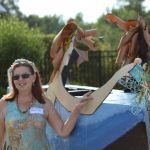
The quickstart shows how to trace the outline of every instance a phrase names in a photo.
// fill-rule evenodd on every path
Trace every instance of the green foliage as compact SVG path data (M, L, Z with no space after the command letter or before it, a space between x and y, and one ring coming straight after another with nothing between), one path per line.
M117 50L118 44L122 34L124 33L119 29L118 28L115 24L111 24L105 21L105 16L102 16L102 17L98 19L98 21L96 25L96 27L98 31L99 36L103 38L100 39L100 49L104 51L107 50Z
M143 16L145 13L145 9L142 4L144 4L142 3L146 0L133 0L135 1L131 0L118 0L119 6L121 7L118 7L122 9L123 7L127 12L128 10L128 15L127 16L130 14L133 14L129 12L129 11L133 11L137 13L138 14Z
M9 14L16 16L21 17L22 17L22 13L20 11L18 5L17 7L18 0L0 0L0 4L6 9L8 15Z
M50 35L45 35L43 38L44 43L46 44L46 48L44 52L44 57L42 62L40 66L41 66L41 71L40 73L42 78L42 82L43 84L47 84L49 80L50 76L52 72L53 67L52 65L52 61L50 57L50 50L52 43L53 40L55 36L55 34L48 34Z
M36 63L41 70L41 74L45 83L49 80L49 76L52 70L52 65L49 54L51 43L56 34L60 31L65 24L65 21L62 20L62 16L48 16L42 17L31 15L27 17L21 17L26 23L18 21L17 19L0 19L0 55L1 53L0 62L1 67L0 72L0 85L6 86L6 72L8 67L16 58L23 57L30 59ZM106 76L108 80L113 73L114 73L116 69L112 67L118 67L114 64L118 45L121 37L124 33L116 24L111 24L105 21L105 15L101 16L95 23L87 23L83 21L83 13L78 13L75 18L76 22L85 30L94 28L97 29L98 37L101 37L99 41L100 45L100 50L103 51L101 55L103 55L103 53L107 53L107 50L113 50L114 53L113 56L107 56L107 62L109 63L104 63L104 56L100 56L101 60L97 59L97 63L100 62L100 66L96 63L95 67L98 68L97 71L102 67L102 73L106 75L101 75L102 78ZM139 14L141 16L146 20L148 25L150 26L150 11L146 12L142 5L144 0L119 0L118 7L117 9L112 8L112 13L120 18L125 21L132 19L137 19ZM17 4L17 0L14 1L15 3L11 0L5 1L7 0L2 0L2 5L7 2L8 6L12 5ZM84 85L94 85L93 80L85 78ZM79 75L84 79L83 75L87 72L86 67L82 68L86 70L81 72L82 66ZM80 79L71 80L76 83L81 83ZM111 68L105 74L105 69L103 69L107 67ZM84 47L85 50L87 48L83 45L80 45L80 47ZM92 68L88 63L87 68ZM10 7L11 10L18 10ZM99 81L96 78L95 81ZM110 61L109 59L113 57ZM42 34L42 32L46 34ZM5 82L1 81L5 80Z
M104 50L116 50L117 48L121 37L124 33L124 31L119 28L116 24L111 24L106 21L105 20L105 14L98 19L98 20L96 24L96 27L99 33L103 38L101 41L101 49ZM142 2L145 0L134 0L136 1L130 0L118 0L118 8L116 9L112 9L112 11L111 13L117 16L123 20L125 21L129 20L138 19L138 17L139 15L143 17L144 17L145 20L150 23L150 14L146 13L143 6L142 7Z
M144 18L146 21L149 28L149 33L150 31L150 11L149 11L145 14Z
M35 62L35 64L39 67L43 59L44 54L44 50L45 50L47 45L45 44L43 40L45 35L41 33L38 29L29 29L28 25L26 23L19 21L15 18L8 18L4 19L0 19L0 57L0 67L1 65L0 74L0 86L3 86L1 87L6 88L7 84L7 78L6 76L8 67L13 63L15 59L20 58L25 58Z
M47 34L53 33L57 34L61 29L64 25L65 23L62 21L61 16L55 16L57 15L52 16L48 16L42 17L41 18L35 15L31 15L29 16L24 18L24 19L28 24L30 28L36 28L34 27L38 28L37 27L43 32Z

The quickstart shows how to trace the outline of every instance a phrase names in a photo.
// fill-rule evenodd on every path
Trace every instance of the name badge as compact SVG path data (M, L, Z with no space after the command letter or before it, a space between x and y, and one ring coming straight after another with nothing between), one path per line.
M30 110L30 114L39 114L43 115L44 113L44 112L43 108L35 107L31 107Z

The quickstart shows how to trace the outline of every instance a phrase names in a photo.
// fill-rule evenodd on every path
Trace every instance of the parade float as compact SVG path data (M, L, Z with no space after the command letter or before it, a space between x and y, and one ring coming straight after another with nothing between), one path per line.
M74 90L80 92L81 88L88 91L93 90L92 94L93 100L91 101L82 109L81 114L78 120L75 128L71 134L68 138L63 138L59 137L51 127L47 125L47 133L52 149L53 150L104 150L121 150L133 149L139 150L142 145L143 150L149 149L149 120L147 108L150 93L149 90L148 80L145 69L142 64L142 59L135 59L136 57L134 54L134 60L132 57L132 62L125 63L102 87L92 87L74 86ZM55 38L52 45L50 54L53 59L53 64L54 68L49 83L48 88L46 93L48 98L54 105L60 115L64 121L66 121L72 110L77 103L80 99L83 93L76 96L72 95L69 91L72 85L66 85L68 75L67 73L73 58L78 56L77 62L78 66L81 62L88 60L87 52L80 51L77 47L78 41L87 45L91 50L95 51L96 49L92 37L96 35L96 30L88 30L82 33L82 30L78 28L77 24L73 22L66 25ZM125 93L121 90L116 90L112 88L119 83L125 87L133 89L133 93ZM144 93L144 101L141 95L144 90L147 89L147 92ZM134 99L138 98L139 95L141 99L138 102ZM123 58L121 58L121 63L123 63ZM84 61L83 58L86 58Z

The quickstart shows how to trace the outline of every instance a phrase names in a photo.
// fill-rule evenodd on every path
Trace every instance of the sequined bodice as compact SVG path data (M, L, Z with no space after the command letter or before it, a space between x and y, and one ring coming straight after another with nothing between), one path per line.
M43 115L44 115L44 112L43 105L37 102L25 113L20 112L17 107L16 102L17 101L12 101L14 102L8 102L7 105L5 122L6 124L6 149L9 150L50 150L50 146L47 139L46 134L46 120Z

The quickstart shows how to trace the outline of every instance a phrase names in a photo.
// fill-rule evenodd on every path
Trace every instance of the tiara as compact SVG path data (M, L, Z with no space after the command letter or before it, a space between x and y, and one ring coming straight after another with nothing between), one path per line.
M22 59L16 59L8 70L9 70L10 73L12 73L14 66L18 64L28 64L33 68L34 72L37 72L37 69L34 63L26 59L20 58Z

